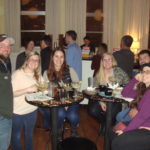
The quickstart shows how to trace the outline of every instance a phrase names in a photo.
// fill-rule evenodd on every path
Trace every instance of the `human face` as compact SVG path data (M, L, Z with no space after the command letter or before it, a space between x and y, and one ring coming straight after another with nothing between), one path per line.
M142 75L143 79L142 77L144 83L148 86L150 85L150 67L146 66L143 68Z
M31 71L33 71L37 69L39 65L39 56L38 55L34 55L32 56L28 59L26 63L26 67Z
M58 71L59 71L62 66L64 62L64 56L63 52L59 51L56 51L53 57L53 61L55 69Z
M65 36L65 40L67 44L71 43L72 39L67 33Z
M9 55L11 51L10 45L10 41L7 39L3 40L5 41L0 42L0 55L2 55L7 58Z
M43 49L47 47L47 46L44 40L43 39L40 43L41 50L42 49Z
M34 41L30 41L27 46L27 50L30 51L32 51L33 50L35 45L34 46Z
M112 61L112 57L109 55L105 55L103 58L102 62L103 64L104 69L111 69L113 65Z
M85 39L84 42L85 45L89 45L90 43L91 42L87 39Z
M139 55L139 64L141 65L146 63L150 63L150 56L146 53Z

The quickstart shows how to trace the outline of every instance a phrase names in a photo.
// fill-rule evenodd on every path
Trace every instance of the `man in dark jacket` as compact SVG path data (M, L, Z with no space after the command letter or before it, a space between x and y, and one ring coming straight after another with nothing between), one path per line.
M121 42L121 49L113 54L117 62L118 66L124 70L128 75L131 79L132 77L132 73L134 65L134 55L130 49L131 45L132 45L133 39L130 35L126 35L122 37Z
M10 44L13 44L14 42L12 38L8 38L7 36L3 34L4 35L0 35L0 150L7 150L9 146L10 142L11 133L12 125L12 121L13 103L13 95L11 81L10 72L7 65L7 59L9 56L11 50L10 48Z
M52 51L51 48L51 40L50 35L45 35L41 40L40 44L41 48L41 62L42 74L43 76L44 71L48 69L50 61L51 51Z

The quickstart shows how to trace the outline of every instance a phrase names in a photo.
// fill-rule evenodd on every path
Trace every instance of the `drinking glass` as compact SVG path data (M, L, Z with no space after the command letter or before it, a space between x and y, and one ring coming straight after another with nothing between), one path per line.
M43 81L45 80L37 82L37 84L36 84L39 91L41 91L43 96L45 95L44 91L48 89L48 81Z
M93 77L89 77L88 80L88 87L93 87Z
M74 97L78 97L78 89L80 88L81 84L81 82L72 82L71 84L74 89Z

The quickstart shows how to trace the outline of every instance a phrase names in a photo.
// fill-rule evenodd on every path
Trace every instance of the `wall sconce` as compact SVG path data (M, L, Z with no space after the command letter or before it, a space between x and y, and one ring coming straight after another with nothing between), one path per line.
M140 42L136 41L133 41L131 48L132 52L136 55L138 54L138 51L140 47Z

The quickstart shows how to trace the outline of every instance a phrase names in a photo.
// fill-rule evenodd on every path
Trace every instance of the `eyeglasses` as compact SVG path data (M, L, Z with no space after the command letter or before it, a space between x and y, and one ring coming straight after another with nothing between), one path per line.
M112 62L112 59L103 59L103 61L108 62Z
M141 71L142 74L146 73L144 74L150 74L150 70L144 70L146 71Z
M29 59L29 61L34 62L39 62L39 59Z

